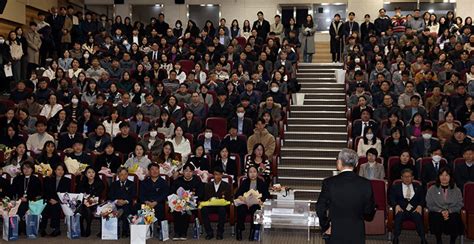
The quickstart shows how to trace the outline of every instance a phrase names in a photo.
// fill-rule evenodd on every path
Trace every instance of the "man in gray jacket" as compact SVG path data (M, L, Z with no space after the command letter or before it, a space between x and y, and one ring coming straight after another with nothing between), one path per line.
M413 18L407 23L407 27L410 27L418 33L420 33L425 27L424 22L420 15L420 11L419 9L415 9L413 13Z

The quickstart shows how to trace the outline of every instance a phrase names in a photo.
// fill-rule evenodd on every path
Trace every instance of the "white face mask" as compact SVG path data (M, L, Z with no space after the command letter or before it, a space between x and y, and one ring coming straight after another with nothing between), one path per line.
M179 24L176 24L176 27L179 28L181 27L181 24L177 23Z
M4 38L0 39L0 44L2 44L6 41L3 39Z
M435 156L432 156L433 161L436 162L440 162L440 161L442 157L438 155L433 155Z
M205 132L204 136L205 136L206 139L211 139L212 137L212 133L210 132Z
M243 118L245 114L246 113L237 113L237 117L239 118Z
M355 60L355 63L359 63L360 62L360 58L355 58L354 62Z
M84 56L85 59L88 59L89 58L89 54L87 53L85 53Z
M359 67L357 67L353 70L358 71L362 69Z
M72 104L78 104L78 99L76 98L72 98L71 100Z
M271 91L276 93L277 91L278 93L279 88L277 87L273 87L272 86Z
M150 137L156 137L157 135L157 131L150 131L149 135L150 133Z
M372 140L374 136L374 134L366 134L366 137L368 140Z
M128 45L128 41L123 41L123 45L125 46Z
M423 133L422 135L423 139L427 140L431 139L432 135L428 133Z

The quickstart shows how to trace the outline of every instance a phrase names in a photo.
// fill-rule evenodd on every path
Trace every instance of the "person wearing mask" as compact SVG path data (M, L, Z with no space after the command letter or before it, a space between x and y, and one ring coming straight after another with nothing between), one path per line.
M108 195L108 200L113 202L119 211L123 211L120 217L119 217L122 228L118 228L122 230L121 236L124 238L130 237L129 223L127 218L131 214L134 207L132 202L137 195L136 183L128 179L129 175L126 167L120 167L117 171L118 179L113 181L110 187Z
M431 233L435 235L437 244L442 244L442 233L446 234L450 236L450 244L455 244L458 236L462 236L464 233L464 227L461 218L460 212L463 207L463 197L460 189L456 186L452 171L448 167L440 169L436 178L436 183L427 190L426 197L426 206L429 211L429 228Z
M251 136L253 132L253 128L252 121L250 118L246 118L245 115L245 108L241 105L237 105L236 112L236 117L235 117L230 121L230 125L234 126L237 130L237 134L240 135L244 135L248 137L250 137Z
M422 157L429 157L431 153L434 149L439 149L442 147L437 139L432 137L432 127L428 125L424 125L422 128L422 134L421 138L416 139L412 144L412 155L415 160Z

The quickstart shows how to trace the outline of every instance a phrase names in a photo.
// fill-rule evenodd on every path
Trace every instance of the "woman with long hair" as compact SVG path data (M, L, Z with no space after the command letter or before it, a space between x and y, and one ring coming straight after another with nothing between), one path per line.
M252 165L253 166L257 168L258 172L258 174L264 178L268 186L271 182L271 173L272 175L271 168L271 163L265 153L265 149L263 145L264 144L258 143L256 144L255 144L250 155L248 155L245 161L245 166L244 168L246 175L248 172Z
M104 188L104 184L97 173L92 166L88 166L84 171L79 182L77 186L77 193L83 193L89 196L89 198L99 198L99 203L93 204L91 204L87 201L84 201L83 206L81 209L81 237L89 237L91 233L91 224L94 217L98 204L106 199L102 199ZM86 225L84 227L84 221Z
M36 162L39 164L43 163L45 164L49 164L53 170L57 166L61 164L61 159L57 150L56 145L53 141L47 141L44 145L40 155L36 158ZM67 173L67 169L62 169L65 170Z

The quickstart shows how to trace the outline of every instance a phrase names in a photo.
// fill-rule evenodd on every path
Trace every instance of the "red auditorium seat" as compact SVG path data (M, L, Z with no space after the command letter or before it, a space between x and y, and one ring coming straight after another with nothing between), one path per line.
M365 223L366 235L382 235L386 233L385 223L385 219L387 208L387 183L383 180L372 179L371 182L372 187L376 206L376 212L373 220L369 222L367 220Z
M208 127L212 128L214 134L218 135L221 139L222 138L227 134L227 119L219 117L210 117L206 119L205 126Z
M474 240L474 182L469 182L464 185L464 209L462 213L462 218L465 226L466 232L466 237L469 239Z

